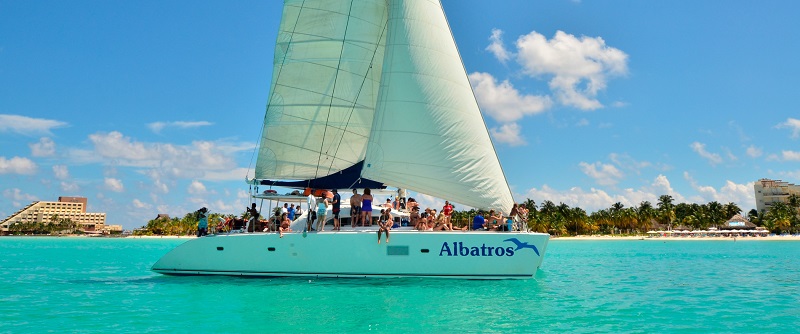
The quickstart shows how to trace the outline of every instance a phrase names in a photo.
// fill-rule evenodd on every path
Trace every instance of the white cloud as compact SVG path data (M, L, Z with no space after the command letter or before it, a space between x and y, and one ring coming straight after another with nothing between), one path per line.
M698 196L694 197L694 202L705 203L715 201L725 204L729 202L736 203L745 212L755 207L755 196L753 188L754 182L743 184L738 184L730 180L726 180L725 184L718 190L712 186L698 184L691 176L688 172L684 172L684 177L690 184L693 189L698 192Z
M606 88L608 77L627 75L627 54L615 48L607 46L602 38L598 37L593 38L584 36L577 38L573 35L558 30L551 40L534 31L517 39L517 61L524 67L524 72L532 76L552 76L549 85L561 103L568 106L572 106L585 110L594 110L603 106L596 98L598 93Z
M244 182L247 177L253 178L253 171L247 168L235 168L230 170L218 171L207 171L205 174L204 180L213 181L240 181Z
M787 128L791 129L792 133L791 138L800 138L800 119L788 118L786 122L777 125L776 127L781 128Z
M27 158L17 157L13 157L10 159L0 156L0 174L13 174L32 175L36 173L38 167L33 161Z
M14 207L18 207L22 206L23 201L26 202L31 202L39 199L34 195L23 193L21 189L15 188L11 189L5 189L3 192L3 197L11 201Z
M614 166L609 164L603 164L599 162L590 164L585 162L580 162L579 165L583 173L592 178L600 185L615 185L623 178L624 174Z
M491 42L489 46L487 46L486 50L491 52L500 62L505 64L512 55L505 47L502 40L502 36L503 32L499 29L492 29L492 34L489 39Z
M229 156L214 143L203 141L194 142L189 146L184 146L160 143L147 143L137 142L119 132L114 131L106 134L102 133L93 134L88 137L94 145L94 153L101 158L114 161L118 166L147 167L158 168L167 170L174 169L181 175L189 175L189 173L201 173L205 170L223 170L233 168L235 164Z
M580 127L588 126L590 123L587 119L583 118L582 117L575 125L575 126Z
M29 144L32 154L32 156L37 157L49 157L55 155L55 144L50 138L46 137L41 137L38 143L33 143Z
M754 158L755 158L759 157L763 155L763 150L760 148L753 145L751 145L746 149L746 153L749 157Z
M206 187L200 182L196 180L193 180L190 184L187 190L188 193L194 195L205 194L207 191Z
M154 122L147 125L148 128L155 133L160 133L164 128L171 127L183 129L199 127L204 126L209 126L214 124L206 121L196 121L192 122L182 121L177 121L175 122Z
M782 151L782 157L784 161L800 161L800 152L796 151L793 151L786 150Z
M735 155L733 153L728 147L724 147L722 148L725 153L727 157L730 161L737 161L738 159L739 158Z
M142 202L138 199L133 199L132 204L136 209L145 209L149 210L152 209L152 205L151 204Z
M65 193L75 194L79 192L80 188L77 183L73 182L62 181L61 183L60 181L60 186L61 190Z
M112 178L105 178L104 182L106 189L116 192L120 192L124 191L124 187L122 182L120 179Z
M67 126L68 124L64 122L53 120L34 118L25 116L5 114L0 114L0 132L12 132L27 136L34 134L50 134L51 130L53 129Z
M632 171L636 173L636 174L640 174L642 169L653 166L650 162L644 161L638 161L633 158L627 154L609 153L609 158L614 164L622 169Z
M68 167L64 165L53 165L52 168L55 178L59 180L64 180L69 178L69 174Z
M520 134L521 128L518 124L514 123L507 124L503 124L498 128L494 128L490 129L490 133L497 143L504 143L508 144L512 146L518 146L525 145L526 141L524 139Z
M552 106L552 102L549 97L545 96L527 95L522 95L506 80L499 84L493 76L487 73L476 72L469 75L469 79L473 88L476 98L482 110L498 122L506 123L516 121L527 115L531 115L543 112Z
M687 199L673 189L667 177L663 175L658 175L650 185L644 186L638 189L630 188L622 189L618 193L614 194L601 189L591 188L587 191L579 187L574 187L563 191L554 189L544 184L541 189L531 188L522 198L529 198L534 200L537 204L541 204L545 200L549 200L555 203L564 203L573 207L578 207L582 208L588 212L592 212L608 208L618 201L627 207L636 207L643 201L648 201L655 205L658 201L658 197L662 195L669 195L673 197L676 203L687 202Z
M709 163L713 166L720 163L723 161L719 154L708 152L705 148L705 144L697 142L693 142L690 146L694 152L695 152L703 158L709 161Z

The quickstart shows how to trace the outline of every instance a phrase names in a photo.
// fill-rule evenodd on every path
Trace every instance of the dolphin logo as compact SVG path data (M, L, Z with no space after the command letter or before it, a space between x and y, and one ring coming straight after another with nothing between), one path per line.
M503 241L510 241L514 243L517 247L514 251L519 250L523 248L530 248L539 256L541 255L540 254L536 246L535 245L531 245L526 242L522 242L520 241L516 238L510 238Z

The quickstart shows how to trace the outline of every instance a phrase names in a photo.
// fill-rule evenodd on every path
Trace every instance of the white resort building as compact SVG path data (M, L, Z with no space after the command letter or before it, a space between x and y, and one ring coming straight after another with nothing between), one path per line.
M106 213L96 213L86 212L87 198L83 197L67 197L61 196L57 202L47 201L36 201L14 213L0 222L0 234L8 234L10 226L15 224L36 223L42 223L51 222L54 217L58 219L68 219L77 224L80 230L87 233L99 233L122 232L122 225L106 225Z
M779 202L788 203L789 196L793 194L800 195L800 185L797 185L779 180L761 179L754 183L754 187L757 210L764 213L768 211L773 204Z

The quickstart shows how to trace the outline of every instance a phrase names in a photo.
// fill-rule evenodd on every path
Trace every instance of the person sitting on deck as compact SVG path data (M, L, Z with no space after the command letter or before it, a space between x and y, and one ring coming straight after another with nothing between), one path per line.
M447 230L445 214L443 212L436 215L435 214L436 218L434 220L434 225L433 230L436 231L442 231Z
M423 230L426 228L426 224L424 224L423 225L421 216L419 214L419 207L414 207L409 215L410 225L414 227L417 230Z
M414 207L418 208L419 206L415 199L413 198L409 198L406 204L406 206L408 209L409 210L413 210Z
M281 221L279 229L280 238L282 238L284 232L290 232L292 231L290 227L291 221L288 217L288 215L286 214L282 214L281 219Z
M389 243L389 231L391 230L393 223L393 218L391 214L391 208L381 209L381 215L379 219L378 242L379 245L381 241L381 236L382 232L386 232L386 243Z
M486 223L485 219L482 214L484 213L480 210L477 215L474 217L473 222L473 230L484 230L486 227Z
M387 198L385 204L384 202L383 207L387 208L391 208L392 206L391 198Z
M489 230L496 230L502 221L502 215L499 211L495 212L493 209L489 211L488 218L486 218L487 221L485 227Z

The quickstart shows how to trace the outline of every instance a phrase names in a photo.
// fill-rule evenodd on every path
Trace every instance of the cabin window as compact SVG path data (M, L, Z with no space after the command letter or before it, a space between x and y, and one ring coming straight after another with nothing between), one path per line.
M421 253L429 253L429 249L421 249Z
M268 247L267 250L271 252L275 251L275 247Z
M407 246L387 246L387 255L402 255L406 256L409 255L409 247Z
M224 247L217 247L215 248L219 251L223 251L224 249Z

